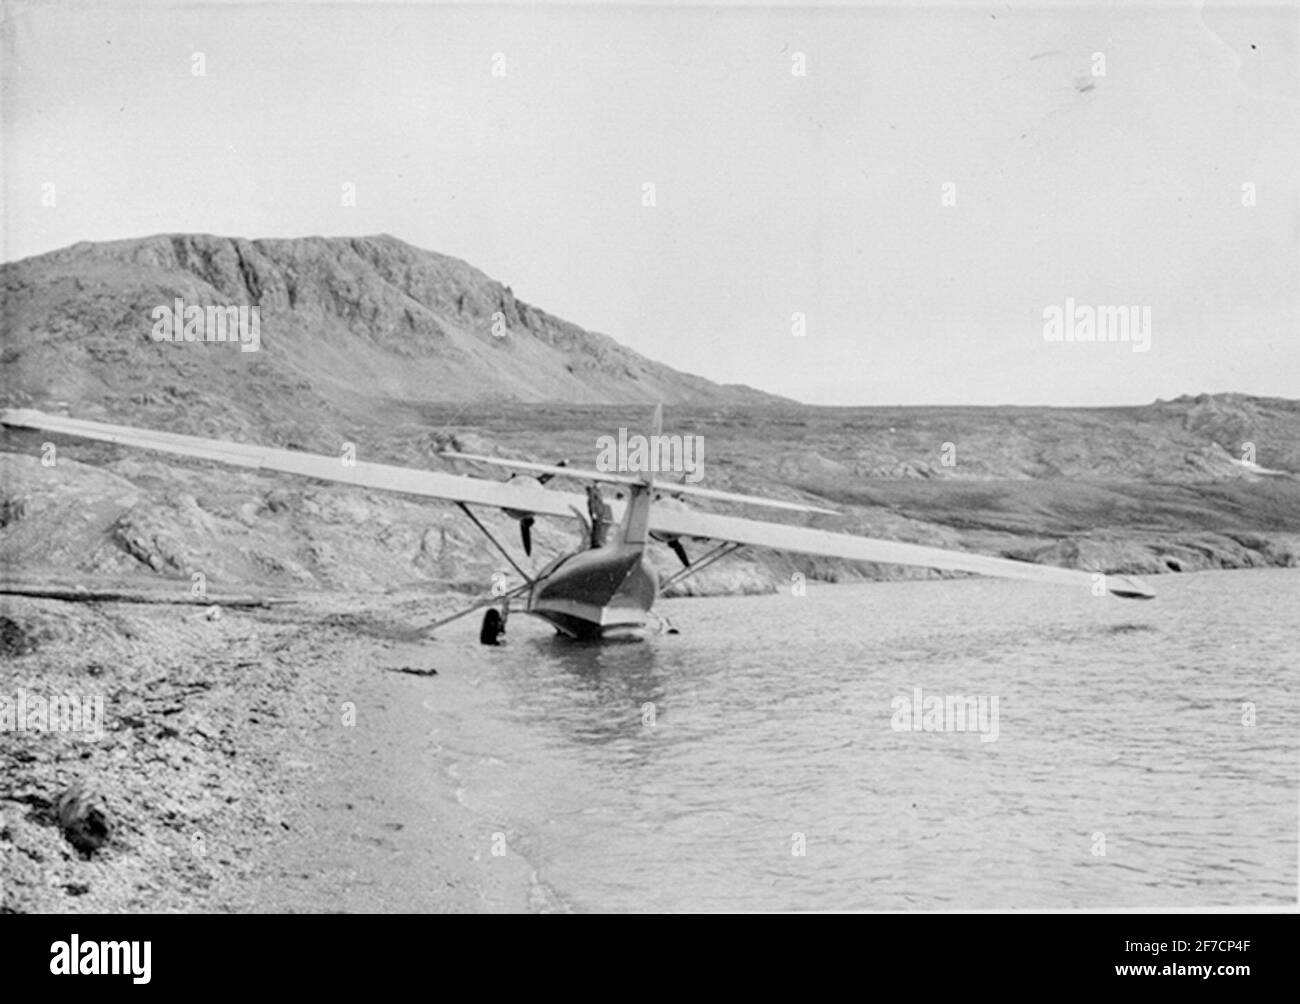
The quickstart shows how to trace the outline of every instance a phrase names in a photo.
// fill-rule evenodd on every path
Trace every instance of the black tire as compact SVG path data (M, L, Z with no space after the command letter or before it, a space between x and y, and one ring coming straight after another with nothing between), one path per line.
M495 646L501 644L501 640L505 633L505 619L497 608L489 608L485 613L480 632L480 641L482 645Z

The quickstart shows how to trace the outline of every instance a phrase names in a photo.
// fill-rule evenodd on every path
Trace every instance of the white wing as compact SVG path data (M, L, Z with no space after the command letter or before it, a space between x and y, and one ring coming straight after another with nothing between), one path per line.
M1093 573L894 541L694 511L660 509L651 510L650 528L657 533L690 537L702 537L787 551L866 562L907 565L1040 582L1093 590L1098 582ZM1128 577L1106 575L1101 579L1105 589L1115 595L1127 598L1153 598L1154 592L1141 581Z
M406 494L572 519L586 504L586 496L543 488L359 461L349 466L341 458L90 422L19 409L0 412L0 423L10 427L35 429L213 461L253 469L279 472ZM1093 573L875 538L661 506L651 506L649 529L660 535L716 539L767 548L865 562L909 565L1031 581L1094 590L1097 580ZM1109 593L1126 598L1152 598L1155 593L1137 578L1107 575L1101 580ZM622 504L613 503L615 519L621 517Z
M586 495L553 491L545 488L359 461L345 465L341 456L330 456L236 443L72 419L19 408L0 413L0 423L10 427L34 429L212 461L258 470L272 471L412 495L571 518L570 505L586 506Z

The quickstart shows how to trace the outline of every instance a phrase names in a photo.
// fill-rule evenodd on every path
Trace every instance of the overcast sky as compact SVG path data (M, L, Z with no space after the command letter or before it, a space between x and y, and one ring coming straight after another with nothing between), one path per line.
M998 3L903 9L778 8L287 6L7 7L4 43L4 259L13 260L74 243L180 231L251 237L390 233L413 244L462 258L513 288L518 297L680 369L825 404L1126 404L1220 389L1300 398L1300 61L1296 8L1048 6ZM1125 344L1059 344L1043 340L1044 308L1076 304L1150 306L1150 352ZM356 206L342 205L344 184L355 184ZM794 314L806 316L806 336L792 334Z

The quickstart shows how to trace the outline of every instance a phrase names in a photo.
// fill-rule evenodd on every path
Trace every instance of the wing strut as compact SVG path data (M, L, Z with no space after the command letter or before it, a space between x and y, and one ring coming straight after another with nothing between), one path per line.
M728 541L720 544L708 552L693 564L678 571L662 583L660 587L661 592L688 578L712 564L736 552L745 545L739 543Z
M504 547L477 517L465 503L457 501L457 505L484 534L524 580L527 586L531 586L535 581L514 559Z
M532 582L527 582L499 596L488 597L474 603L468 607L419 629L419 634L426 635L445 625L486 607L490 607L505 603L531 588Z

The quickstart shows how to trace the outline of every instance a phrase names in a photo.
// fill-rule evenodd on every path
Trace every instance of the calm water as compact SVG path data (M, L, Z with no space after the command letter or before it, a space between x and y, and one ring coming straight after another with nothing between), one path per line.
M1268 570L1159 577L1155 602L1137 603L990 579L811 588L807 595L667 602L664 606L683 633L628 644L582 646L556 641L538 621L512 620L510 646L489 651L472 646L473 624L436 644L463 660L437 678L425 714L462 803L531 865L538 908L583 910L836 909L1282 905L1296 902L1300 809L1300 571ZM922 694L998 697L998 737L989 743L973 732L895 731L892 699ZM1243 725L1244 703L1253 701L1256 725Z

